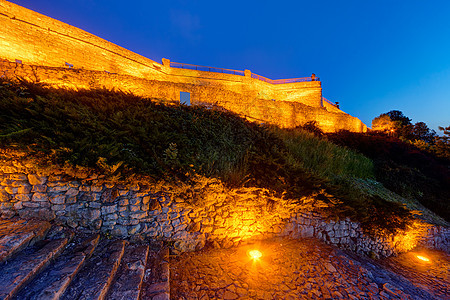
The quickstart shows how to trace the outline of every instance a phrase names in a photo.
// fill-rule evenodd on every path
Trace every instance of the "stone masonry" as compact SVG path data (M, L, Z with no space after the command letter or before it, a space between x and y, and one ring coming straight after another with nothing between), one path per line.
M316 237L328 243L357 252L377 256L387 256L403 250L396 245L398 237L388 237L374 240L364 235L360 225L349 220L331 221L324 218L314 208L322 204L313 199L303 199L303 205L293 204L286 200L273 197L269 191L263 189L247 188L228 190L217 180L209 179L200 184L185 187L176 191L170 184L148 185L143 184L121 185L101 180L101 175L78 173L78 179L69 176L61 169L38 170L32 161L26 158L22 154L10 151L3 151L0 162L0 216L44 219L74 228L86 229L119 237L146 238L171 242L177 251L191 251L201 249L208 243L216 247L226 248L243 244L253 240L284 236L299 238L304 237ZM448 229L431 227L428 233L423 229L421 243L427 247L444 249L449 244L450 236ZM413 241L416 245L421 237L417 236Z

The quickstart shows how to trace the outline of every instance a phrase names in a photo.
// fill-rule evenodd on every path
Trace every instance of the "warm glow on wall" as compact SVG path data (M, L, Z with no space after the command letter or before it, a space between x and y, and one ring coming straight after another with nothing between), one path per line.
M262 256L262 252L259 251L259 250L253 249L255 250L250 250L248 253L249 257L255 261L259 260Z
M416 247L420 239L426 235L427 230L427 226L423 223L419 221L415 221L412 226L411 226L406 230L400 232L395 235L393 239L393 245L396 250L400 252L405 252L410 250Z

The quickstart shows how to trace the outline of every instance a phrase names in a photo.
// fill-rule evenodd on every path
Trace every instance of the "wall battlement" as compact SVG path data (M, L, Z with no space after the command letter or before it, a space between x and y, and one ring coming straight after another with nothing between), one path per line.
M367 127L361 121L322 101L321 81L290 82L279 84L273 84L259 79L246 69L245 76L230 74L170 67L170 61L163 59L163 65L77 28L4 0L0 0L0 70L0 76L13 77L21 76L34 81L44 82L56 87L87 88L103 87L111 89L118 89L131 92L140 96L163 99L169 101L180 101L180 92L189 92L191 104L207 104L219 106L260 122L269 123L284 127L294 127L315 120L323 130L329 132L345 129L360 132L366 131Z

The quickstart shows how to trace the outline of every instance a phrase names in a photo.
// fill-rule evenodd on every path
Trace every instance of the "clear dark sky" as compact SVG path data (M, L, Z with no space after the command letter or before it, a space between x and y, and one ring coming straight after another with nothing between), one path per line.
M450 126L450 1L378 0L267 1L229 0L225 1L141 0L132 1L116 0L11 0L15 3L80 28L123 47L159 62L164 57L172 61L235 69L249 69L253 72L274 79L304 77L314 73L322 79L323 96L333 101L339 101L343 110L359 118L369 126L376 116L394 109L400 110L415 122L423 121L436 131L438 126Z

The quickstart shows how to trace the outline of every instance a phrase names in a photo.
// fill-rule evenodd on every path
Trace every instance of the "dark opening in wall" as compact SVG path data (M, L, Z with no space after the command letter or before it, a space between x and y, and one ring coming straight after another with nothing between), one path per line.
M180 92L180 103L183 104L190 106L191 104L190 97L190 93L188 92Z

